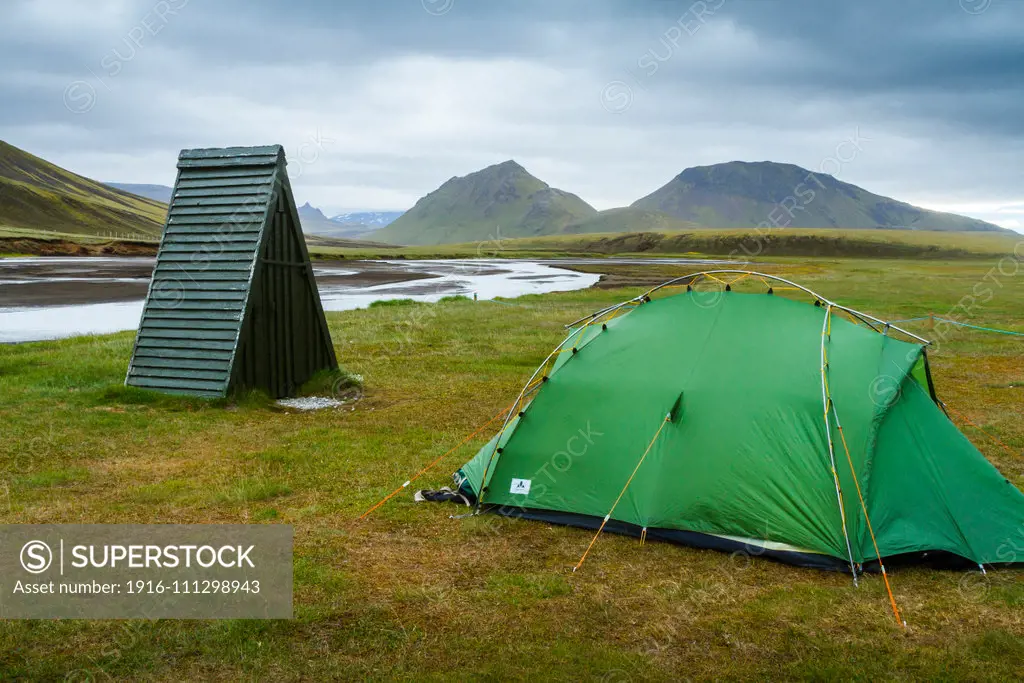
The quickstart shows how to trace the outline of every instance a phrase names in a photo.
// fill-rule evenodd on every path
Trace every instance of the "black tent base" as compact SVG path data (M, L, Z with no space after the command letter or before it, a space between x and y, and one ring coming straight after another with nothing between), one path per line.
M705 533L661 528L647 528L646 535L647 540L658 540L696 548L708 549L755 558L760 557L799 567L849 573L850 567L848 561L822 554L772 549L741 541ZM573 513L515 507L483 505L483 511L511 517L594 530L600 527L603 518ZM978 565L972 561L945 551L923 551L892 556L883 558L887 568L916 566L934 569L954 570L977 569ZM605 526L604 531L640 538L643 527L611 519ZM880 573L880 568L877 559L858 566L858 573Z

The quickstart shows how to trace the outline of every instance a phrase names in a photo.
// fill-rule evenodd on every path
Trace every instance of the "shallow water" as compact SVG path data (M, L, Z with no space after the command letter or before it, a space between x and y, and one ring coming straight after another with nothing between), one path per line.
M0 343L32 341L136 329L141 315L148 276L140 278L138 270L152 270L153 259L125 258L22 258L0 260L0 289L13 301L45 301L44 305L21 304L0 307ZM344 266L318 265L314 270L325 310L337 311L364 307L377 300L406 298L433 302L445 296L462 295L481 299L512 298L526 294L583 289L595 283L600 276L566 270L547 263L505 260L467 260L409 261L346 262ZM61 296L81 298L82 290L93 287L95 301L60 306ZM373 285L372 273L377 279L408 280ZM51 294L45 294L46 289L58 288ZM29 292L44 294L34 299Z
M119 258L33 257L0 259L0 343L24 342L137 329L154 258ZM559 266L586 264L710 264L723 262L694 259L544 259L532 260L470 259L466 260L414 260L319 262L313 269L325 310L336 311L365 307L374 301L407 298L431 303L445 296L461 295L485 300L588 288L599 280L600 275L571 271Z

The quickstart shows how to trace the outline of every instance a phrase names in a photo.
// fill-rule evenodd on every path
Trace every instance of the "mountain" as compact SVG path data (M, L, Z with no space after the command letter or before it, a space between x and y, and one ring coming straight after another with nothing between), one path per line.
M815 228L875 228L943 231L1005 231L998 226L976 219L924 209L873 193L825 174L811 172L796 165L770 162L735 162L688 168L658 190L632 204L633 208L663 212L680 219L692 221L711 228L746 228L759 226Z
M313 206L308 202L305 203L297 208L298 214L301 220L320 221L329 221L326 215L319 209Z
M380 228L390 224L404 213L403 211L385 211L381 212L353 212L336 215L330 218L331 221L345 226L366 226L370 229Z
M105 184L116 189L166 204L170 203L173 191L173 188L165 185L151 184L118 183L107 182Z
M328 225L318 229L318 233L344 239L356 239L361 238L378 229L388 225L405 212L399 211L388 211L384 212L353 212L341 214L331 217Z
M560 231L563 234L604 233L667 232L700 229L704 227L698 224L680 219L660 211L653 211L631 207L622 207L601 211L583 220L569 224Z
M320 209L307 202L297 208L304 233L311 235L316 235L324 237L350 240L359 238L374 229L370 227L356 227L340 225L327 217Z
M0 226L68 233L96 235L131 235L160 237L167 210L166 205L130 194L68 171L0 140Z
M528 173L520 164L510 160L461 177L454 177L418 201L414 207L383 228L372 233L371 239L395 243L423 245L542 235L556 233L566 226L594 215L596 210L577 196L552 187Z
M335 234L334 230L335 226L319 208L312 206L308 201L297 208L298 213L303 231L308 234L312 234L321 235L329 237L353 237L349 234Z

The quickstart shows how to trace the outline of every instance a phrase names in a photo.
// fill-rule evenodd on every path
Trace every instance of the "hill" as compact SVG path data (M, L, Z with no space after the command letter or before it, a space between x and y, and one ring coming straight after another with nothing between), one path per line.
M68 171L0 140L0 225L16 228L88 235L133 235L143 237L160 236L167 209L166 205L130 194Z
M172 187L156 184L144 184L107 182L105 184L116 189L166 204L170 203L173 191Z
M631 207L621 207L598 212L594 215L580 221L569 224L559 231L563 234L655 232L701 229L703 226L676 218L660 211L653 211Z
M554 188L530 174L520 164L510 160L461 177L454 177L418 201L415 206L386 227L371 233L370 238L387 242L423 245L552 234L571 224L596 215L596 210L576 195Z
M776 227L864 229L869 228L945 231L1005 231L998 226L971 218L928 210L873 193L825 174L811 172L796 165L770 162L735 162L688 168L664 186L633 204L634 208L663 212L683 220L692 221L713 228Z

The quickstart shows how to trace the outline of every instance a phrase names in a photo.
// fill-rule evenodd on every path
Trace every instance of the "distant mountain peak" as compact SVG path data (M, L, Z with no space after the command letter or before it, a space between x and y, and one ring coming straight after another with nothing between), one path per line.
M976 219L928 210L873 193L824 173L817 173L790 163L730 161L726 163L686 168L663 187L634 203L631 207L652 211L661 211L682 220L692 221L711 228L795 227L803 228L894 229L899 228L944 231L1003 231L1000 227Z
M459 177L454 177L416 202L412 208L388 226L373 234L373 238L401 244L437 244L463 241L473 242L504 237L531 236L557 233L566 226L594 215L596 210L576 195L554 188L532 175L519 163L511 159Z
M302 206L298 207L298 211L300 218L313 219L326 221L328 220L325 214L318 208L313 206L307 201Z
M510 159L493 165L488 168L506 171L527 172L523 166L513 159Z

